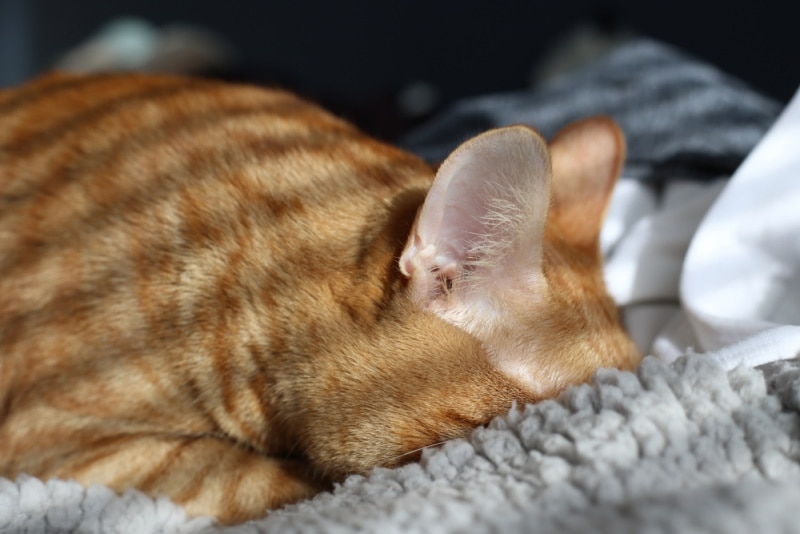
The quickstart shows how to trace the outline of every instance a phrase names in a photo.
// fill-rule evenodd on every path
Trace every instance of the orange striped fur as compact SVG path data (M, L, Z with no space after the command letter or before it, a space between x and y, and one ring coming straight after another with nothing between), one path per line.
M264 515L268 509L311 496L349 473L366 473L375 465L393 466L417 457L419 448L464 435L520 402L536 401L589 378L599 366L634 367L639 359L603 286L597 236L605 206L622 161L623 143L619 129L608 119L589 119L567 129L548 146L531 130L519 127L491 132L463 146L439 170L440 187L425 200L435 172L413 156L373 140L329 114L285 92L175 77L50 75L0 94L0 474L68 478L171 497L193 514L211 514L228 523ZM436 198L470 191L458 181L471 159L479 159L480 179L492 184L492 161L514 174L516 161L537 178L531 195L524 180L501 200L478 198L475 209L492 205L483 220L456 206L455 210L482 229L480 247L464 236L477 235L472 227L452 243L468 243L461 253L453 253L438 222ZM520 201L514 216L503 206ZM508 242L490 244L495 231Z

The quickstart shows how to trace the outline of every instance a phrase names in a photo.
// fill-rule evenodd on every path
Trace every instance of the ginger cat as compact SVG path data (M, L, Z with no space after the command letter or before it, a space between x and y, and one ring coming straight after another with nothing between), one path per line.
M169 496L193 514L208 514L230 523L264 515L268 509L311 496L347 475L417 459L421 448L464 435L518 403L538 401L588 379L598 367L634 368L640 360L604 288L597 241L604 210L623 161L624 143L620 129L608 118L586 119L567 128L548 144L532 129L519 125L488 132L464 143L435 172L418 158L368 138L353 127L289 93L178 77L49 75L0 96L0 476L60 477Z

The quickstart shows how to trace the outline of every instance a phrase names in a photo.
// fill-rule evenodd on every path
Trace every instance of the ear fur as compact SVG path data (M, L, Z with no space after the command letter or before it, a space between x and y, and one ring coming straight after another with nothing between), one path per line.
M622 167L625 155L624 135L616 122L607 117L593 117L570 124L558 133L550 143L553 171L553 202L548 223L557 226L562 236L573 244L583 247L596 247L609 199Z
M412 294L417 303L444 315L473 299L487 299L490 306L504 288L532 284L540 273L542 241L550 198L551 164L545 141L532 129L522 126L513 126L487 132L468 141L455 150L440 167L433 184L418 215L400 260L400 270L411 279Z
M398 266L409 279L409 294L416 304L479 339L497 368L537 395L550 395L568 383L585 380L589 373L618 350L625 351L629 344L603 299L602 277L593 276L601 263L591 263L589 277L585 269L572 272L571 265L585 266L587 253L599 259L597 241L605 210L623 160L624 143L621 131L611 119L595 118L574 123L555 136L549 148L540 136L530 128L518 126L490 131L463 144L443 162L414 223ZM548 264L547 278L543 266L545 246L558 251L555 270ZM575 303L589 295L586 308Z

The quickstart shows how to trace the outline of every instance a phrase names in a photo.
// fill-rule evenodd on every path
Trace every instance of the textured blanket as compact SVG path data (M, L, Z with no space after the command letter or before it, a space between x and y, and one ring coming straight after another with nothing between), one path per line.
M652 357L645 360L637 374L601 371L592 384L569 390L555 400L529 405L474 432L470 440L456 440L424 455L421 462L393 470L376 470L369 478L351 477L334 492L272 514L264 520L232 528L227 532L527 532L560 533L596 531L621 533L694 532L800 532L797 511L800 507L800 364L793 360L776 364L765 373L744 367L728 372L704 356L690 356L668 365ZM154 501L134 491L119 497L102 487L84 489L75 483L27 479L0 482L0 532L212 532L218 529L207 519L186 520L181 509L166 500Z
M746 227L728 218L739 202L759 197L763 188L748 189L759 176L757 161L776 161L773 141L758 146L729 183L727 179L771 126L780 107L720 73L659 44L645 41L631 44L588 68L530 93L489 97L464 103L408 139L406 144L432 159L477 129L526 120L550 133L576 116L609 112L622 123L630 143L631 160L616 193L603 237L609 284L643 350L661 357L647 357L636 374L601 370L591 384L566 390L558 399L516 408L465 440L456 440L426 452L421 461L395 470L376 469L369 477L352 476L334 490L246 525L223 529L208 518L188 519L176 504L133 492L120 496L101 486L85 488L69 481L42 481L26 476L14 481L0 479L0 532L559 532L800 532L800 357L794 338L746 338L733 346L717 335L715 344L704 346L709 331L694 331L698 324L712 327L711 333L729 334L727 318L753 321L762 316L775 332L796 331L800 313L792 297L800 279L800 221L766 216L795 197L800 189L775 172L763 180L770 200L748 215L759 219L758 233L744 234L744 247L720 250L767 261L769 273L746 261L747 269L726 271L727 283L716 287L712 300L681 293L681 280L716 281L702 252L729 229ZM723 264L738 264L737 256L722 255ZM787 152L783 136L767 135ZM767 288L769 299L763 300L758 288ZM788 139L797 139L790 120ZM757 368L753 364L780 359ZM786 119L777 124L786 133Z

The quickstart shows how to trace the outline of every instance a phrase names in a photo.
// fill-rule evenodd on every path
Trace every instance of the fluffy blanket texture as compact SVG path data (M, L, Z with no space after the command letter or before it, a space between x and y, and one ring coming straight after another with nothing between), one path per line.
M134 491L118 497L103 487L83 488L75 483L24 478L0 483L0 532L354 532L584 532L588 531L653 533L660 532L800 532L797 514L800 504L800 364L795 361L779 362L763 371L741 367L727 373L711 359L695 355L667 364L655 358L647 358L636 374L602 370L592 384L568 390L557 399L527 406L495 421L487 428L477 429L469 440L456 440L426 454L421 462L393 470L377 470L369 477L351 477L331 493L271 514L264 520L220 530L208 518L187 521L180 508L166 500L152 500Z
M779 107L715 70L647 40L631 44L591 67L531 93L489 97L464 103L407 140L407 145L432 158L477 129L513 122L531 122L549 133L575 117L604 112L617 117L630 138L630 157L623 181L616 190L602 240L607 260L607 282L641 348L650 355L635 374L602 369L591 384L568 389L557 399L517 408L470 436L425 452L422 461L395 470L377 469L368 477L352 476L333 491L241 526L221 528L210 518L188 519L177 505L132 491L120 496L103 487L23 477L15 481L0 479L0 532L560 532L800 532L800 330L800 240L797 133L800 126L800 97L794 101L765 138ZM730 181L726 180L748 154L748 158Z

